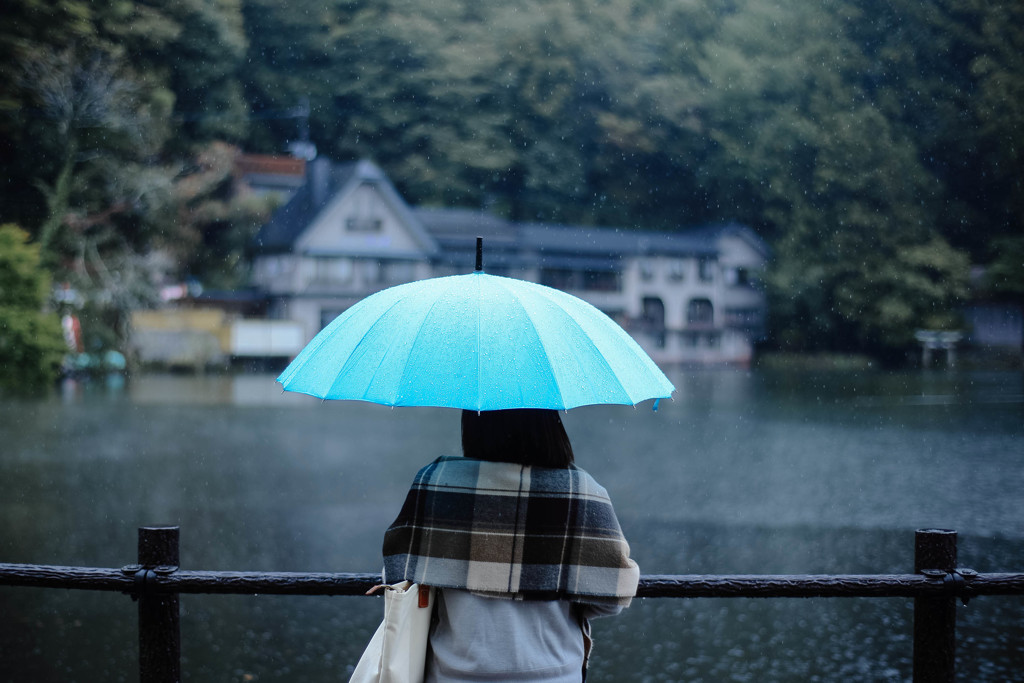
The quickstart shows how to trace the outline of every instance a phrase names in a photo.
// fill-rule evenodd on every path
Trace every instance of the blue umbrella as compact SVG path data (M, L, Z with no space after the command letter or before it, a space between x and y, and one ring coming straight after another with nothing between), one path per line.
M362 400L392 406L430 406L482 410L521 408L567 409L588 404L636 404L647 399L669 397L675 388L652 360L622 328L592 305L559 290L520 280L489 275L479 270L475 273L428 279L392 287L363 299L336 318L311 341L277 379L285 389L327 399Z

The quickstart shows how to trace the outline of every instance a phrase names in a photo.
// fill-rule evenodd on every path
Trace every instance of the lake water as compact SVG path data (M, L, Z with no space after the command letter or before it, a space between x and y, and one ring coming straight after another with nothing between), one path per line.
M711 370L676 372L677 397L659 408L593 407L572 410L564 417L579 463L608 488L642 573L903 573L912 571L914 530L931 526L959 531L960 565L984 572L1024 571L1024 375L1020 373L818 373ZM180 524L182 566L190 570L379 571L381 534L396 513L415 469L442 453L458 454L458 411L439 409L393 409L358 403L325 402L281 392L269 375L231 377L144 376L125 385L69 384L47 400L0 401L0 562L118 567L135 562L137 526ZM649 599L636 601L622 616L597 622L592 681L902 681L910 679L912 604L908 599ZM365 597L182 596L183 675L189 681L344 681L380 617L381 602ZM0 587L0 681L137 681L136 605L122 594ZM958 674L965 681L1024 681L1024 598L987 597L958 608Z

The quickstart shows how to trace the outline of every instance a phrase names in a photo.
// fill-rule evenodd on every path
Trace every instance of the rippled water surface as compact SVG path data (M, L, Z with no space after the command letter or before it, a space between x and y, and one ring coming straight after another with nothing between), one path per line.
M580 464L608 488L643 573L905 573L913 568L913 530L929 526L958 530L961 565L981 571L1024 571L1024 379L1020 373L828 374L688 370L671 376L680 391L660 408L595 407L572 410L564 418ZM458 454L458 412L444 409L393 409L358 403L324 402L281 392L270 375L230 377L141 376L124 386L70 385L48 400L0 401L0 562L118 567L135 561L136 527L155 524L180 525L182 566L189 569L374 572L380 568L380 540L417 468L442 453ZM635 602L622 616L598 622L592 681L902 681L910 678L912 603L902 599L649 599ZM183 677L193 681L347 681L346 676L380 617L380 602L364 598L189 596L182 597ZM136 607L126 595L0 587L0 681L137 681ZM969 681L1024 680L1024 599L993 596L958 608L958 674Z

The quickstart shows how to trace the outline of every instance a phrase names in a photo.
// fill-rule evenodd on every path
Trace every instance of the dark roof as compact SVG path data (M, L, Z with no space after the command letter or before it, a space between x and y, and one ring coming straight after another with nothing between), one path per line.
M675 233L640 231L630 229L538 223L514 223L484 211L465 209L416 208L412 210L423 225L444 249L473 250L476 236L482 236L489 249L512 249L546 253L562 252L591 257L633 255L646 253L677 255L713 255L718 252L715 243L721 229L716 225L697 230Z
M457 268L472 269L475 259L475 236L484 237L485 269L527 267L538 265L543 268L566 268L592 270L614 270L620 268L623 256L654 255L713 257L718 253L717 238L727 226L712 226L676 233L655 232L616 228L535 223L514 223L483 211L467 209L419 209L412 210L440 247L440 261Z
M487 239L514 243L517 239L517 225L490 213L471 209L429 208L420 207L411 209L423 225L434 238L440 240L457 240L481 236Z
M660 255L675 256L716 256L719 250L716 242L724 234L734 234L743 238L767 257L769 253L766 245L752 230L736 223L715 224L676 232L639 231L621 228L535 223L515 223L483 210L453 208L407 207L380 169L369 162L333 164L323 158L307 164L307 180L287 203L278 209L256 237L256 247L262 251L286 251L292 249L296 240L333 198L355 178L379 182L397 209L405 214L427 253L443 262L462 267L475 262L475 236L483 236L485 244L485 263L498 267L526 266L539 261L543 267L612 268L624 256Z
M484 259L485 269L499 269L516 268L526 265L520 250L518 226L493 214L473 209L425 208L412 208L413 213L439 246L438 261L462 270L472 270L475 265L475 245L477 236L484 238Z
M741 238L762 255L766 259L771 257L771 250L767 243L750 228L738 223L731 222L711 225L688 229L685 234L694 238L714 243L723 236L729 235Z
M648 254L671 255L716 255L717 249L714 240L704 236L694 237L688 232L670 233L639 231L629 229L537 224L526 224L521 227L521 241L523 247L541 252L570 253L591 256L632 256Z

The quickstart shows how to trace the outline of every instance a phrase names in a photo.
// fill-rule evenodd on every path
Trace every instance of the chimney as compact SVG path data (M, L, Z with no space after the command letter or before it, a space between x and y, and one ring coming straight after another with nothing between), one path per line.
M331 163L327 158L319 157L309 162L308 167L310 189L314 206L319 206L326 202L329 197L331 174Z

